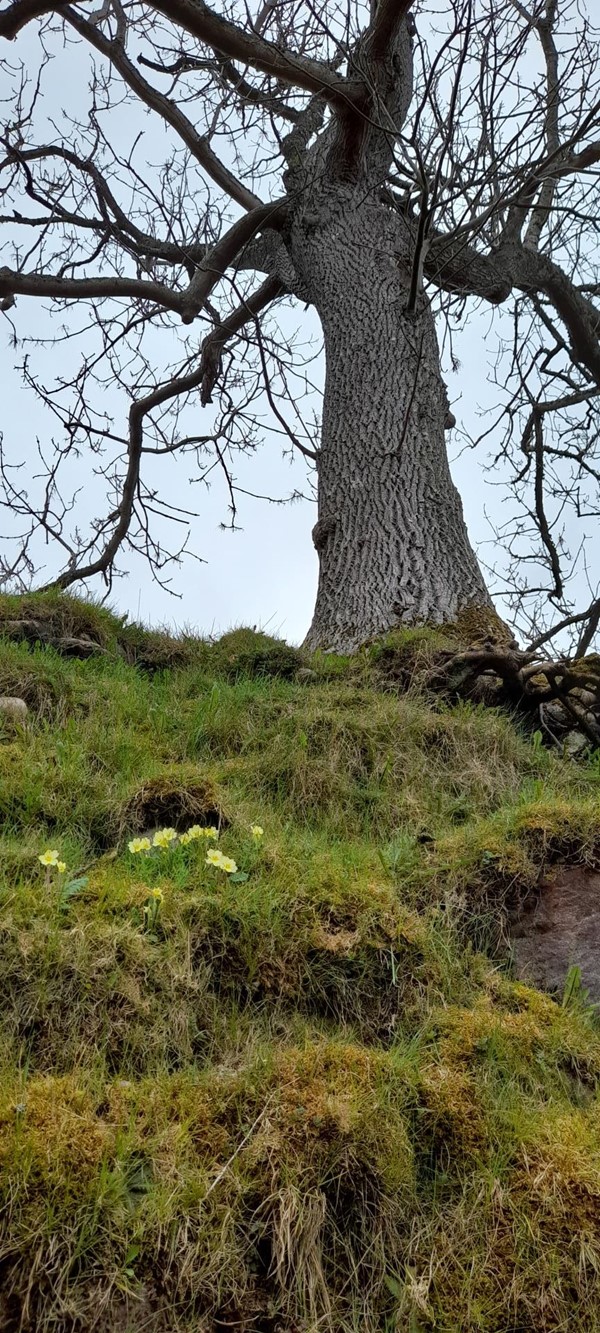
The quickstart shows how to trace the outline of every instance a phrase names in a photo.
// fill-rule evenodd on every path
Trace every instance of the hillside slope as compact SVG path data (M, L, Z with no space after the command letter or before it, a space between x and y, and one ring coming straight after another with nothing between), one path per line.
M600 765L564 763L501 713L385 688L375 649L352 660L312 659L251 631L236 631L215 643L144 632L73 598L0 599L0 693L26 699L30 724L0 720L0 954L2 1083L0 1097L0 1329L51 1333L222 1333L378 1333L600 1330L600 1026L581 996L551 998L511 978L504 928L506 905L528 892L551 863L598 864L600 844ZM418 641L396 638L398 655Z

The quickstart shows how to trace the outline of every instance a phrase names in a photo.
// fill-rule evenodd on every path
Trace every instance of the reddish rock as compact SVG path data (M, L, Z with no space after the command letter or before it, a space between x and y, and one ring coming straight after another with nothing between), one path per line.
M535 900L526 903L512 924L511 933L517 974L522 979L550 991L562 991L569 968L575 964L580 968L584 987L588 990L593 1001L600 1002L600 875L579 867L557 869L551 877L541 883Z

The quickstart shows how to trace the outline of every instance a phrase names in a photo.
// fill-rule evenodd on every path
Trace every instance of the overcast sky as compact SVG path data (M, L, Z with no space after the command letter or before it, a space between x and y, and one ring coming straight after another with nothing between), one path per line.
M155 585L142 559L130 561L128 576L115 582L110 603L147 623L194 627L213 634L236 624L260 625L295 642L301 641L309 625L316 591L317 561L310 537L317 510L308 500L284 507L240 495L237 532L221 531L220 524L227 519L227 495L222 480L216 477L210 490L193 485L191 460L162 460L156 474L163 496L172 504L181 503L197 512L191 548L203 563L188 558L170 573L176 598ZM6 320L0 334L3 341L3 385L0 420L10 457L23 463L23 477L36 470L35 439L48 440L54 423L23 385L15 368L26 350L47 379L63 372L66 357L73 354L68 343L56 348L11 347L12 327ZM481 427L480 413L489 414L497 404L497 391L487 380L488 368L495 359L498 332L491 329L492 313L485 307L474 311L455 345L461 365L456 373L445 367L449 393L459 425L475 435ZM503 493L483 478L485 454L461 453L463 444L457 432L451 432L449 443L454 477L461 493L470 535L484 563L492 559L491 530L484 513L485 507L494 523L503 520ZM235 468L238 485L255 493L283 497L296 489L307 490L304 460L283 458L278 441L270 439L251 457L240 456ZM44 109L50 125L86 106L86 66L74 45L57 56L47 76ZM19 337L45 337L58 326L36 300L21 297L11 315ZM84 488L80 502L83 513L93 514L97 488L85 459L79 479ZM11 58L31 60L38 49L36 33L28 29L11 48ZM300 319L306 335L318 334L313 316L299 308L284 317L286 332ZM212 419L212 409L202 409L199 403L193 429L202 434ZM131 108L126 109L119 129L125 142L133 134ZM159 353L164 358L164 339Z
M193 550L205 564L187 556L171 573L174 595L156 586L142 557L130 563L130 575L115 582L109 602L150 624L164 623L180 627L187 624L213 634L239 624L259 625L299 643L308 629L315 599L318 565L310 534L316 519L316 505L308 500L282 506L240 495L237 531L222 530L220 524L227 521L227 498L221 478L217 477L210 489L190 489L191 462L168 460L160 468L166 495L173 504L181 500L200 513L194 524ZM13 365L15 354L4 339L5 372L0 413L4 432L14 458L21 458L28 472L36 466L35 435L43 440L54 424L26 389ZM493 403L493 390L486 391L486 354L482 334L490 325L489 312L483 310L460 341L461 370L446 377L457 418L478 429L477 406ZM251 457L238 456L235 475L241 488L282 498L297 489L307 490L305 463L284 458L276 441L270 440ZM498 512L499 498L485 483L482 467L470 452L456 457L452 470L461 494L472 541L484 543L480 553L485 559L491 532L484 516L484 504L492 514ZM16 323L31 333L31 322L41 324L38 304L21 297ZM459 454L462 442L453 433L450 437L451 452ZM93 510L94 482L89 479L86 498ZM202 410L198 404L198 432L203 431ZM45 351L46 367L52 353Z

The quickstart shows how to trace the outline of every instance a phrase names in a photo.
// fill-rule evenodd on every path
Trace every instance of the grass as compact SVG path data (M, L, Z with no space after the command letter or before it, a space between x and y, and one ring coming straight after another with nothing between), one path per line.
M0 723L0 1161L0 1327L44 1333L216 1333L234 1327L252 1333L510 1333L600 1330L600 1027L577 993L564 1005L515 981L501 941L507 905L560 859L596 866L600 842L600 770L595 760L575 765L543 750L510 716L472 705L449 706L419 694L414 656L435 651L434 636L409 634L349 660L303 656L266 636L240 629L216 642L146 631L74 598L0 599L0 692L26 697L31 713L27 730ZM194 823L219 827L219 845L240 867L237 881L205 865L206 840L149 855L129 853L128 840L167 825L181 832ZM37 858L47 846L58 850L68 871L43 870ZM96 641L99 650L80 660L65 643L80 638ZM153 926L143 913L154 888L163 895ZM249 832L256 821L266 830L259 842Z

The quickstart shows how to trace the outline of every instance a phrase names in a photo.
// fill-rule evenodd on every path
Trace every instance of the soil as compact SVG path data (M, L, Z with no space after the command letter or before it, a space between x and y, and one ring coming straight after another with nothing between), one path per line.
M570 967L576 964L580 969L583 984L593 1002L600 1003L600 874L581 867L559 868L547 879L541 882L535 899L526 903L512 923L511 936L517 973L522 979L549 991L562 991Z

